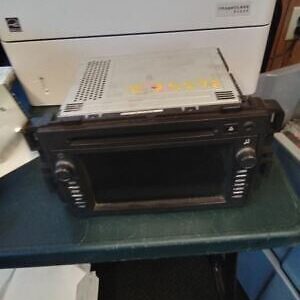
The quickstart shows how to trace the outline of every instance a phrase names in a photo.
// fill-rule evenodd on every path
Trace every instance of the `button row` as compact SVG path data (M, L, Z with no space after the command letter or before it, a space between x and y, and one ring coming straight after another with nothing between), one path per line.
M68 188L70 192L70 196L73 198L74 202L75 205L79 208L86 208L87 204L83 198L84 195L83 194L80 189L80 187L76 181L71 181L69 182L68 183Z
M248 171L245 169L241 169L236 171L236 175L234 181L232 193L232 198L237 199L239 199L243 197L245 192L247 176Z
M237 123L230 123L228 124L224 124L224 132L228 134L230 134L237 133L239 130L239 124ZM245 131L250 132L255 129L255 123L251 121L250 121L243 123L243 127Z

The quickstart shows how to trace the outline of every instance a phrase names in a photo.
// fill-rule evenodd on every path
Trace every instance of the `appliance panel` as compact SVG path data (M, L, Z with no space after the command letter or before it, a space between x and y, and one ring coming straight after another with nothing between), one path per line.
M69 37L96 36L135 33L160 32L220 28L254 26L259 26L270 24L276 0L208 0L204 1L194 0L156 0L152 1L130 0L123 1L113 0L91 0L87 1L75 0L54 0L50 1L30 0L21 2L17 0L2 0L0 14L0 36L3 41L13 41L62 38Z
M162 51L183 50L207 47L215 47L220 48L243 94L248 95L254 93L259 73L269 30L269 26L247 28L169 33L90 38L70 39L9 43L3 42L4 47L9 56L11 62L33 105L54 105L61 104L67 95L69 88L74 81L79 64L86 58L113 55L121 55Z

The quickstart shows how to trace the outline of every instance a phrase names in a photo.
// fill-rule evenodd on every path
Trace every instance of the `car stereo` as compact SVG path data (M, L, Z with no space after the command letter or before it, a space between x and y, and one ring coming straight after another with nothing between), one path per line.
M56 117L45 125L39 127L35 133L44 167L57 186L59 193L76 213L89 214L113 212L178 209L211 206L240 205L245 201L259 165L269 152L273 133L281 127L283 112L275 101L264 101L258 98L242 97L219 49L203 49L129 56L95 58L84 63L80 71L76 82Z

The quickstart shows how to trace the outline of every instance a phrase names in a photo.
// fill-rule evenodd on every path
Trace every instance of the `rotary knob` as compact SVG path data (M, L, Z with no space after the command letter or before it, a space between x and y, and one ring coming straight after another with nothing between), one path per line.
M250 169L256 166L257 161L256 152L252 147L246 147L239 150L236 155L236 159L241 168L248 169Z
M74 165L70 162L66 160L61 160L57 162L55 166L55 170L54 172L57 179L61 182L67 182L71 180L74 174L75 170L75 169Z

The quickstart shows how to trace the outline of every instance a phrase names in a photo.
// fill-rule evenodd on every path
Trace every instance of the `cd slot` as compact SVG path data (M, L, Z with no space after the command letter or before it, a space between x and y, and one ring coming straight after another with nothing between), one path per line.
M160 210L186 208L191 208L200 207L206 205L225 204L226 202L223 196L212 196L210 197L197 197L177 199L167 199L147 201L138 201L118 203L97 203L95 206L95 211L103 212L124 211L147 210Z
M72 138L69 142L71 147L87 147L91 146L103 148L125 147L136 146L145 146L169 144L184 142L194 141L198 141L202 139L210 138L215 136L214 130L204 129L206 130L188 131L171 132L163 133L149 133L127 136L121 136L90 137Z

